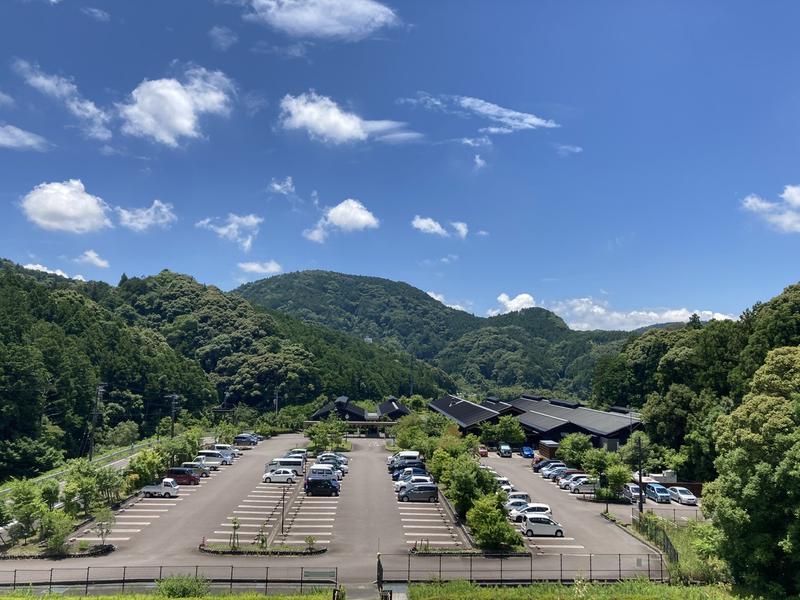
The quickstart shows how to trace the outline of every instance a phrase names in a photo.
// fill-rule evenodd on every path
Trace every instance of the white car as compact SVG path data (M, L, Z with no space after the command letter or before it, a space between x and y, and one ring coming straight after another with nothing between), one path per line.
M508 494L508 501L510 502L514 500L522 500L526 502L533 502L529 494L525 492L519 491L513 491Z
M697 499L695 495L687 489L683 487L674 486L668 488L668 490L671 500L677 502L682 505L684 504L697 506Z
M516 488L511 484L507 484L505 485L501 485L500 488L503 492L509 493L514 492Z
M570 484L580 478L587 478L588 476L582 473L575 473L562 477L558 480L558 484L561 489L567 489Z
M547 536L564 537L564 530L562 525L546 515L534 514L536 515L529 515L525 518L521 527L521 531L526 537L539 536Z
M596 490L596 482L593 480L587 478L585 479L581 479L570 484L569 489L571 493L575 494L579 494L594 493Z
M562 462L556 462L558 463L553 463L541 469L540 474L542 478L548 478L553 471L557 469L563 467L567 466Z
M415 475L410 478L398 480L398 481L394 483L394 489L395 493L399 493L403 491L407 486L411 485L415 485L421 483L428 483L430 484L434 483L432 478L427 476L421 475Z
M510 511L509 518L513 521L521 523L526 515L539 514L550 515L552 512L549 505L540 503L528 503L524 506Z
M528 502L526 499L516 499L510 500L504 504L504 508L507 512L527 506Z
M331 457L341 462L342 464L347 465L349 464L349 459L343 455L331 452L326 452L317 456L317 460L322 459L327 457Z
M494 478L500 486L507 485L511 485L511 484L510 480L506 477L502 476L495 476Z
M267 483L294 483L298 476L290 469L284 468L280 468L273 471L265 473L262 478L262 482Z

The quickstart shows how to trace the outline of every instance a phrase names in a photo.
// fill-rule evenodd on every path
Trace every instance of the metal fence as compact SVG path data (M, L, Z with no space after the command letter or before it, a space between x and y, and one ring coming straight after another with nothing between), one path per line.
M212 591L255 591L266 594L290 591L310 591L316 589L338 589L338 567L329 567L224 566L218 565L165 566L139 566L68 568L0 570L0 593L23 589L39 592L55 592L69 594L107 593L144 591L153 588L158 580L178 575L198 577L207 580Z
M646 518L647 512L643 519L637 512L632 521L633 527L664 552L671 563L678 564L679 556L677 551L669 537L664 525L656 520Z
M546 581L570 583L579 579L598 582L621 581L627 579L645 579L662 582L669 580L669 573L662 554L553 554L544 556L536 555L447 555L379 554L377 562L377 582L380 589L384 583L466 580L471 582L497 584L496 585L534 583Z
M700 508L673 508L645 507L645 512L653 514L665 520L670 521L677 525L684 525L696 521L705 521L706 518ZM632 506L631 513L632 520L638 519L638 508Z

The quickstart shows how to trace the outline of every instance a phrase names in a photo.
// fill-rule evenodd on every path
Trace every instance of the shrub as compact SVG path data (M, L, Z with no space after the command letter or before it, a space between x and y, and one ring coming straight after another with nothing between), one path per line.
M57 510L48 510L41 516L40 523L40 536L45 545L46 550L50 553L57 554L62 554L66 552L67 546L67 540L73 529L73 520L61 511Z
M499 504L499 497L495 495L486 495L476 500L471 508L467 513L467 523L478 546L484 550L503 551L509 551L518 548L522 542L520 536L508 521Z
M573 433L567 435L560 441L556 456L567 464L579 468L583 467L583 463L585 455L592 447L591 439L589 435L577 433Z
M210 587L208 581L204 578L185 575L176 575L156 581L159 595L171 598L182 598L201 597L207 595Z
M60 492L60 487L59 482L55 479L48 479L41 482L40 487L40 493L42 499L49 509L52 509L58 503Z

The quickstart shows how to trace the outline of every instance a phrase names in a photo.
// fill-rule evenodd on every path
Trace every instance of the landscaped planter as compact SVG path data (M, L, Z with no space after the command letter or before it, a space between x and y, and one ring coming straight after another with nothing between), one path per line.
M95 546L85 551L80 551L63 554L54 554L44 553L24 555L0 555L0 560L16 560L39 559L45 560L48 559L59 560L69 558L86 558L106 555L115 550L115 546L110 544Z
M274 549L242 548L236 549L222 549L212 548L202 544L198 548L200 551L208 554L221 555L252 556L312 556L322 554L328 551L326 547L309 549L305 548L290 549L286 548L282 549L278 548Z

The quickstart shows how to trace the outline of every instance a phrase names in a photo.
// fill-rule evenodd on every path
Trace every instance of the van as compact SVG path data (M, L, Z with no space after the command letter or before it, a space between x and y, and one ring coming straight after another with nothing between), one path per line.
M314 464L308 469L307 478L326 479L338 479L337 472L332 465L322 464Z
M534 514L532 515L526 515L522 523L521 530L524 535L528 537L537 536L547 536L564 537L564 531L562 525L546 515L540 514Z
M199 462L183 462L180 467L192 469L195 475L202 477L210 477L210 473L211 469L210 467Z
M200 481L200 477L195 474L192 469L183 467L173 467L167 470L167 478L174 479L178 485L199 485Z
M237 448L236 448L230 444L220 444L218 443L214 445L213 449L217 450L224 453L227 452L231 454L235 457L242 456L243 452Z
M211 458L216 459L220 461L222 465L228 465L232 464L232 458L230 454L224 454L217 450L201 450L198 452L198 456L205 456Z
M425 483L410 485L406 487L401 491L397 493L398 500L402 502L438 502L438 488L435 484Z
M279 458L276 458L269 462L265 467L265 472L271 471L280 468L288 468L293 470L298 475L302 474L305 469L305 460L298 457L286 458L288 457L283 457Z

